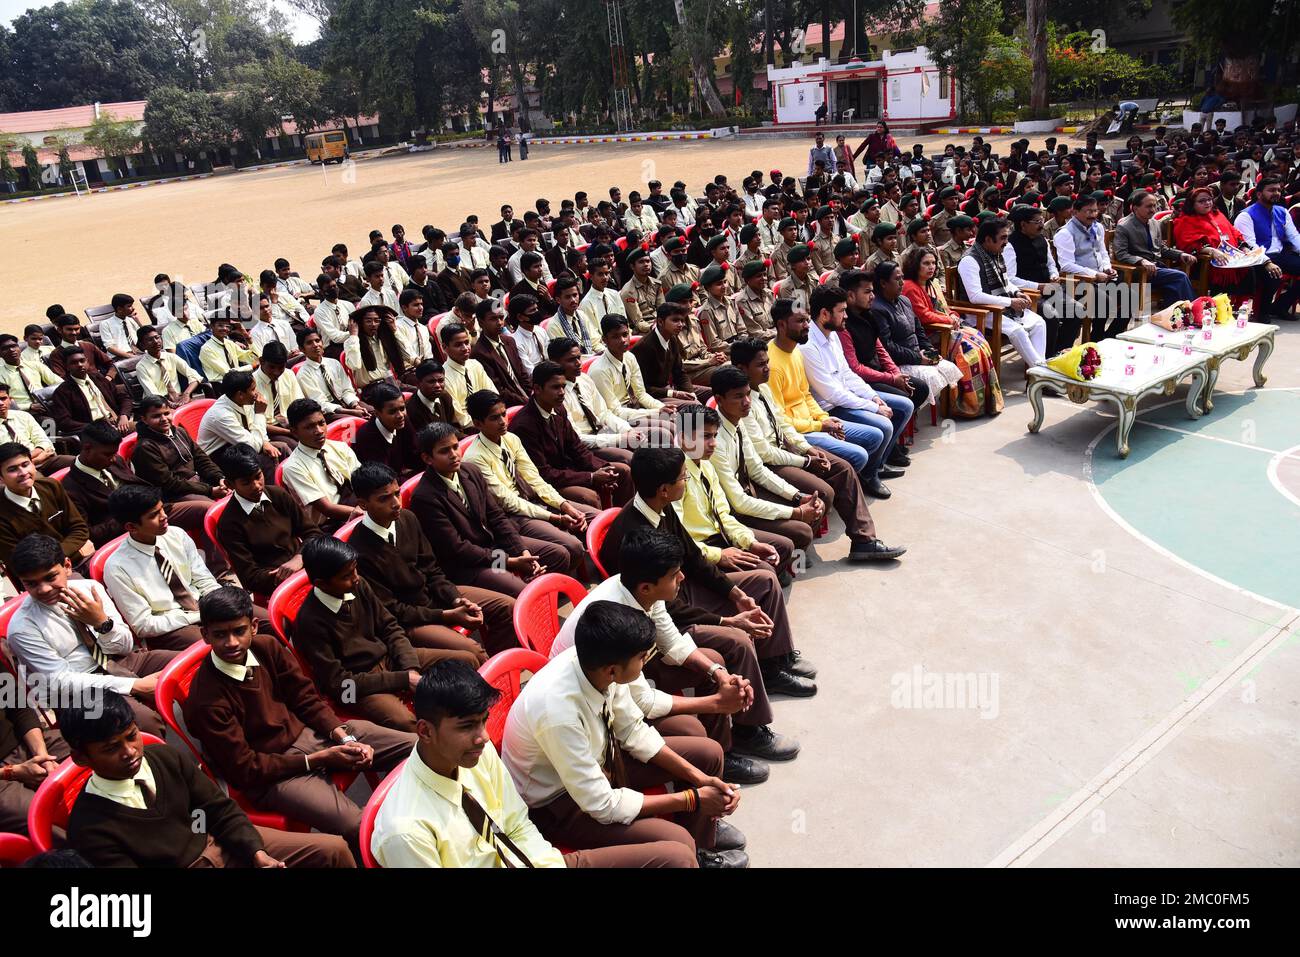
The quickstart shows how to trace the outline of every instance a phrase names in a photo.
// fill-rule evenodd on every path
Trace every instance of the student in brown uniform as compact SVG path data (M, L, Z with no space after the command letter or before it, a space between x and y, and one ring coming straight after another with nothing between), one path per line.
M415 720L403 701L415 687L421 668L448 655L445 650L414 646L401 626L357 572L357 551L348 543L332 537L319 536L303 544L302 563L312 585L298 612L293 628L293 645L304 659L319 690L335 705L391 729L414 732Z
M562 572L567 569L568 555L563 548L522 536L490 493L480 472L472 465L462 466L458 448L458 435L448 423L433 423L422 431L417 439L426 470L412 496L411 509L417 516L441 566L455 583L473 585L517 597L528 581L548 570Z
M491 654L519 645L513 627L514 600L507 595L472 586L452 584L438 564L431 545L413 511L402 508L396 474L382 463L366 462L352 475L353 486L365 514L348 539L358 553L358 571L416 644L462 651L464 659L477 667Z
M0 443L0 482L4 483L0 496L0 563L7 563L17 543L32 532L47 535L60 542L64 555L75 564L90 557L95 547L90 541L88 525L60 482L40 476L27 448L15 442Z
M199 504L205 509L228 492L222 471L195 442L185 430L174 428L172 422L173 410L161 396L145 396L139 404L136 432L138 441L130 462L131 468L138 477L162 489L164 501L169 503L190 502Z
M715 369L726 362L726 355L720 350L705 346L707 359L702 359L696 373L688 373L683 346L683 334L688 323L694 323L689 307L683 302L670 300L659 307L654 328L629 350L639 366L646 391L658 400L693 398L703 403L712 394L707 384ZM679 290L686 289L689 297L689 287L675 287L670 296L676 296Z
M164 744L144 745L134 714L120 694L105 692L101 709L60 709L58 721L76 763L93 772L68 815L67 845L96 867L348 867L355 866L344 839L334 835L286 832L253 826L244 812L189 757Z
M117 453L122 435L107 422L101 420L89 424L80 437L81 449L62 485L83 516L90 516L90 539L98 548L126 532L108 508L108 499L113 490L123 485L153 485L138 475ZM180 501L168 504L166 511L170 521L187 532L201 533L207 506L204 502Z
M67 746L57 731L43 730L35 709L10 704L0 705L0 832L27 834L27 815L35 790L68 754Z
M470 358L478 360L507 406L516 406L526 403L531 390L530 372L521 361L513 337L503 334L505 315L495 299L485 299L476 306L475 314L480 330L480 336L471 349Z
M409 427L416 436L426 426L435 421L445 422L455 426L455 413L451 396L445 391L446 377L443 365L435 360L425 360L415 369L416 389L410 400L404 403Z
M277 637L256 633L252 600L244 589L227 586L205 595L199 604L201 638L212 648L195 673L183 710L187 729L199 740L205 758L216 772L260 809L277 812L326 833L342 836L358 859L361 810L333 781L333 773L389 772L410 754L415 736L359 719L344 722L322 698L289 649Z
M368 390L367 397L375 409L375 415L357 430L351 447L360 461L382 461L404 478L419 470L420 466L415 440L415 432L408 418L407 404L401 390L389 383L378 383Z
M69 377L55 389L49 400L49 411L62 435L78 435L91 421L106 420L123 431L133 428L130 399L122 394L102 375L90 371L85 351L79 346L62 349Z
M233 493L217 524L217 540L243 586L266 600L279 584L303 566L300 552L303 542L323 534L289 492L281 487L266 485L257 456L250 447L234 446L223 451L222 464Z

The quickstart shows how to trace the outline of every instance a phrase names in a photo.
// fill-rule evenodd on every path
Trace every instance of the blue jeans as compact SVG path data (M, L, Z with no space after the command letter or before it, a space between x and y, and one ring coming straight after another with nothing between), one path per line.
M869 480L873 473L863 473L868 465L870 449L850 439L850 429L860 429L856 424L845 422L846 440L837 439L825 432L808 433L803 436L810 444L846 460L862 479ZM867 440L864 434L863 441Z
M898 435L905 429L916 410L912 400L904 396L885 393L876 393L893 411L893 417L889 418L874 412L837 407L830 410L830 414L845 422L847 437L850 424L880 435L880 440L872 444L864 478L873 478L881 465L892 453L896 445Z
M1167 293L1172 297L1172 301L1190 300L1196 297L1189 276L1180 269L1159 267L1150 281L1153 287Z

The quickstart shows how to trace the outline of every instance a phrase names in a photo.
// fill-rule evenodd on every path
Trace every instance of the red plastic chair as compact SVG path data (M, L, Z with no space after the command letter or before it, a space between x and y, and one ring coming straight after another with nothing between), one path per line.
M53 828L66 826L71 810L91 773L90 769L79 766L68 757L46 779L36 791L28 810L28 830L30 839L39 853L51 850L53 846ZM141 733L141 739L145 745L162 744L162 740L148 733Z
M399 490L399 494L400 502L403 508L409 508L414 491L423 477L423 473L419 473L402 483Z
M359 841L363 868L374 869L381 869L381 865L375 860L371 851L371 844L376 817L384 801L394 785L406 762L404 761L397 765L373 792L363 809L359 833Z
M118 453L126 462L130 462L139 440L138 433L133 432L126 435L122 440L119 446Z
M827 270L820 275L818 280L819 284L825 284L830 277L834 274L834 270Z
M0 833L0 868L16 868L38 852L36 845L27 836L11 833Z
M91 578L102 585L104 578L104 571L107 560L124 542L128 535L123 534L100 547L97 551L93 553L89 561L88 570Z
M292 645L287 628L294 620L302 604L312 587L306 572L300 569L290 576L277 587L271 596L267 608L271 626L277 635L288 645Z
M471 435L464 438L458 444L458 454L462 460L463 460L473 442L474 442L475 436Z
M706 401L706 406L711 409L716 410L717 406L716 397L712 396Z
M581 362L581 371L583 374L587 373L592 365L599 356L592 355L583 359Z
M176 411L173 416L173 426L183 428L193 439L197 440L200 424L203 416L215 400L206 398L193 400Z
M501 696L489 712L486 731L495 748L500 752L505 722L511 706L519 696L521 688L521 673L526 671L536 674L548 663L548 659L538 652L522 648L508 650L495 655L480 667L479 673L487 683L501 692Z
M445 312L434 316L429 319L427 324L431 337L437 340L439 326L451 312Z
M642 337L641 335L631 335L629 339L629 349L634 347L641 341Z
M330 422L326 429L326 438L344 442L350 445L354 441L357 429L366 422L364 418L349 416ZM277 472L277 484L281 484Z
M361 517L352 518L342 526L334 533L334 537L342 541L349 541L352 534L355 529L361 522Z
M219 520L226 507L230 504L232 496L228 495L216 501L209 507L204 516L203 525L205 534L214 547L229 564L229 559L217 536L217 529Z
M49 476L52 480L60 482L67 476L70 471L70 467L66 467L56 471Z
M7 634L7 627L13 615L21 604L26 596L24 594L12 598L4 602L0 607L0 639L5 638Z
M155 691L157 709L165 723L185 744L200 767L214 782L219 779L205 760L197 744L183 729L176 716L188 697L194 676L211 649L207 642L197 642L178 654L161 672ZM244 811L255 826L306 833L311 829L309 825L289 818L282 814L258 810L245 796L232 787L228 787L229 795ZM355 775L343 775L347 780L347 787L355 779ZM340 784L339 776L335 774L336 784Z
M514 418L524 407L522 404L517 406L509 407L506 411L506 419L508 427Z
M781 290L784 280L779 280L773 284L772 290L774 298L780 298Z
M610 575L599 560L599 552L608 532L609 527L621 510L617 508L610 508L601 512L589 521L586 533L586 546L593 565L602 577L606 578Z
M575 607L587 596L587 591L581 583L565 575L557 573L547 573L529 583L518 596L514 605L513 620L515 630L522 645L544 655L549 655L552 644L561 627L559 616L559 596L564 595Z

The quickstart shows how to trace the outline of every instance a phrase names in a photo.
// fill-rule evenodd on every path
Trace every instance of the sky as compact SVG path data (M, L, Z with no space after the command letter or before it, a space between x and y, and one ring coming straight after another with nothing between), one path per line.
M278 2L274 3L285 16L295 40L299 42L309 42L318 36L319 29L316 21L294 10L288 3ZM9 25L18 16L26 10L51 5L58 0L0 0L0 22Z

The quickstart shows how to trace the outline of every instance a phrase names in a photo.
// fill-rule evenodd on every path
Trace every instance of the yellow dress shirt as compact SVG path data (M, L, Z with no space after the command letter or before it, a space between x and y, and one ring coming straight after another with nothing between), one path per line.
M716 564L722 556L722 548L705 543L708 538L721 533L735 547L746 549L756 540L753 532L738 521L732 513L720 480L711 462L705 460L697 462L688 458L685 467L687 480L685 495L673 505L683 525L696 542L707 561Z
M451 396L453 404L453 412L457 425L463 428L472 427L472 421L466 410L466 402L468 395L481 390L497 391L495 386L478 360L469 358L463 366L449 359L444 367L446 392Z
M491 441L481 434L475 436L463 459L478 467L490 490L503 509L510 514L545 520L553 513L542 505L524 498L520 493L514 479L509 473L503 453L509 458L519 476L546 505L559 509L565 500L556 489L543 480L520 440L514 433L505 432L499 444Z

